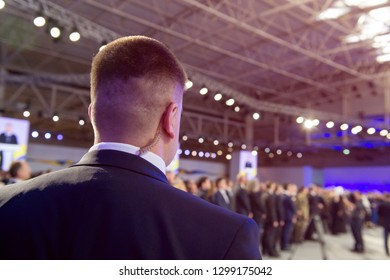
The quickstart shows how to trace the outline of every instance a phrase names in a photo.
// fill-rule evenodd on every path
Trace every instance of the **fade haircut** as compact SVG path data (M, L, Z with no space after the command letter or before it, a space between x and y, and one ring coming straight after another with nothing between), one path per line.
M92 122L98 135L114 137L137 135L141 138L151 131L156 131L163 113L174 97L181 102L185 82L187 78L183 67L171 51L159 41L143 36L130 36L118 39L110 43L94 57L91 70L91 84Z

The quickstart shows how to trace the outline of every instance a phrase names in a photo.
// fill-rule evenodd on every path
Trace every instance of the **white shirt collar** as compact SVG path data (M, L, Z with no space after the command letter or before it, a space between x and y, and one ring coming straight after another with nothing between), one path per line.
M92 146L89 151L108 150L114 150L132 154L136 154L140 148L129 144L110 142L102 142ZM149 162L155 166L159 169L165 174L166 172L166 167L165 163L161 157L153 153L148 151L141 155L141 157Z

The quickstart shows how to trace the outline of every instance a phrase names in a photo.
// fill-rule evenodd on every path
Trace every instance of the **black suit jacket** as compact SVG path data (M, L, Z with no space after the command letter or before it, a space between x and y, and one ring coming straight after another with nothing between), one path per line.
M12 134L11 136L6 136L6 134L5 133L1 133L0 136L0 143L13 144L18 144L17 141L17 139L16 135Z
M240 187L239 188L236 194L235 195L235 199L236 205L235 203L236 208L236 212L243 215L248 216L251 211L251 207L248 193L246 190Z
M226 202L221 192L219 191L218 191L213 195L213 199L212 200L214 204L224 208L227 209L232 210L231 202L231 198L226 192L226 194L229 198L229 203Z
M80 162L72 167L0 189L0 259L257 259L261 258L258 248L258 230L254 222L241 216L206 202L201 199L174 188L169 185L166 177L158 168L138 156L111 150L88 152Z
M380 202L378 206L378 224L387 229L390 229L390 202Z
M296 208L294 203L292 199L289 195L284 194L283 196L283 200L284 216L284 221L287 222L291 222L293 219L296 213Z

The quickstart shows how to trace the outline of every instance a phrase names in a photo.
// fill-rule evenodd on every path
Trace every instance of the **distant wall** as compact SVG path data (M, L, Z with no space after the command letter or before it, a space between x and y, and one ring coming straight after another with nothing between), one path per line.
M29 144L27 154L27 160L33 172L43 171L48 169L55 170L59 170L65 168L74 162L78 162L81 158L89 149L81 148L69 147L53 145L35 144Z
M390 166L377 166L355 167L337 167L318 169L307 166L302 167L259 167L259 177L262 182L268 180L281 183L285 183L289 182L297 184L299 186L307 186L314 183L325 186L339 185L349 189L358 189L364 191L376 189L382 191L390 191Z
M180 159L179 168L183 171L189 173L181 173L180 176L183 180L193 179L196 180L202 176L206 176L214 180L219 177L226 176L228 172L226 164L219 162L212 162L188 159ZM195 174L187 174L193 172Z

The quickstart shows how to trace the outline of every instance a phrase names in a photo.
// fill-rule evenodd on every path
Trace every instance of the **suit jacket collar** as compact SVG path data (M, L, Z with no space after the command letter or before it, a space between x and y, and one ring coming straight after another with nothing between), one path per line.
M71 166L108 166L121 168L136 172L156 179L165 183L169 184L167 179L165 175L162 171L152 164L146 160L138 156L131 154L119 151L113 150L97 150L91 151L85 154L79 162Z

